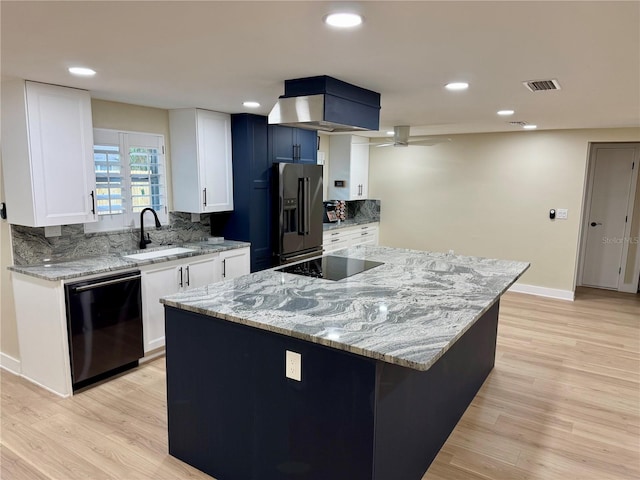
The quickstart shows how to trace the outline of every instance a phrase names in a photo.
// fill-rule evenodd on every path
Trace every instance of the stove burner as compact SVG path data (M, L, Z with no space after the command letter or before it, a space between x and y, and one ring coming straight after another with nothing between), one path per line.
M276 270L288 273L337 281L357 274L383 264L382 262L345 257L328 256L314 259L291 265L285 266Z

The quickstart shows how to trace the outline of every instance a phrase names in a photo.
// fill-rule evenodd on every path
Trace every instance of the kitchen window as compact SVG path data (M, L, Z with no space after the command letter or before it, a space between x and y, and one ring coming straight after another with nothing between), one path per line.
M164 135L120 131L105 129L94 129L94 166L96 178L96 211L98 218L97 222L85 224L85 232L91 232L139 228L139 213L145 208L150 207L154 209L162 223L167 223L166 178L164 155ZM148 215L144 222L153 225L152 217Z

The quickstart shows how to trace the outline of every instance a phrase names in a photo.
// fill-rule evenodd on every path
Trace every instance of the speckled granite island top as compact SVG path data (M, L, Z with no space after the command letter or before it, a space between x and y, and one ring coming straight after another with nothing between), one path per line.
M427 370L470 328L529 267L529 263L371 246L357 246L335 252L330 255L379 261L385 264L339 281L326 280L279 272L274 269L255 273L232 280L195 289L160 299L165 305L286 335L372 358L418 370Z

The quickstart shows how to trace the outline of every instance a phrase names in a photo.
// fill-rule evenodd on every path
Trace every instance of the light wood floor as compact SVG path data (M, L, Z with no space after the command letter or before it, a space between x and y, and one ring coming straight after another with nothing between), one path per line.
M640 296L581 288L574 303L519 294L505 294L501 307L496 367L422 480L467 480L640 479ZM13 375L2 371L1 436L2 445L0 471L1 480L78 479L212 479L167 454L164 358L159 358L129 373L67 399L61 399Z

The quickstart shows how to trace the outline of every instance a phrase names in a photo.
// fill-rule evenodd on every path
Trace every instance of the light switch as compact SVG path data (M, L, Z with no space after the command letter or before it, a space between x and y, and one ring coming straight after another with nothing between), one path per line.
M301 354L287 350L286 349L285 368L285 373L286 377L297 381L301 381Z
M567 219L568 217L568 209L557 209L556 214L556 219Z

